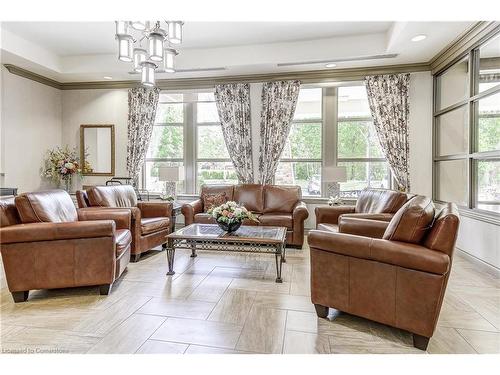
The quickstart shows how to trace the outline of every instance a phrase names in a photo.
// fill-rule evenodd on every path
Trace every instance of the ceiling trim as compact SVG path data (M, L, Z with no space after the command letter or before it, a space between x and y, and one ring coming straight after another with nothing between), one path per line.
M461 58L464 53L478 46L493 35L500 32L500 22L496 21L481 21L475 23L473 26L460 35L450 43L433 58L429 63L431 67L432 74L438 73L455 61Z
M330 82L346 80L360 80L368 75L372 75L396 73L404 73L424 71L429 71L431 66L427 63L416 63L414 64L405 64L370 67L305 71L259 74L239 75L227 76L157 80L157 86L161 89L181 89L204 88L212 88L217 84L241 82L247 83L283 80L299 80L304 83L315 83ZM10 73L29 79L63 90L98 89L126 89L138 86L140 81L134 80L78 82L59 82L29 71L11 64L4 64Z

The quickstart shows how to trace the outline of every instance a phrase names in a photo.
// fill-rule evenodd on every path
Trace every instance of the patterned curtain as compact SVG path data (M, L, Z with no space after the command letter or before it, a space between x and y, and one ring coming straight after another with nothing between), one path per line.
M222 126L222 130L225 142L232 162L234 166L240 183L254 183L252 153L252 144L250 114L250 88L249 84L236 83L232 84L216 85L215 90L215 97L219 116Z
M409 108L409 74L385 75L371 76L365 77L365 84L367 91L370 108L376 130L383 152L398 183L398 190L407 192L410 191L409 160L409 143L408 130Z
M141 167L148 148L153 129L159 97L160 90L155 87L152 88L138 87L129 90L128 95L128 103L129 107L128 120L128 133L127 156L127 161L126 168L130 176L133 180L136 187Z
M260 130L260 136L261 140L259 162L259 183L264 184L271 184L274 177L279 160L289 133L296 106L300 88L300 81L280 81L264 83L262 91L262 106Z

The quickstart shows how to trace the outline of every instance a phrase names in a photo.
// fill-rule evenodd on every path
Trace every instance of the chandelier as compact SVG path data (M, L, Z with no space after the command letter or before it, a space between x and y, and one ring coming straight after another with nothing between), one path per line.
M134 72L141 73L141 83L146 86L155 86L155 72L164 72L171 73L175 72L174 65L174 57L179 53L171 45L179 45L182 41L182 21L164 21L166 27L162 27L161 21L115 21L116 25L116 39L118 42L118 60L132 63Z

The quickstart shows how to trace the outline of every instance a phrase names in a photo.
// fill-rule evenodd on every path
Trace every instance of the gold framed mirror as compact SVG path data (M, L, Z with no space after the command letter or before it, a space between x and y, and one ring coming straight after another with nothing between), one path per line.
M82 174L86 176L114 176L115 172L115 136L114 125L110 124L86 124L80 126L80 157Z

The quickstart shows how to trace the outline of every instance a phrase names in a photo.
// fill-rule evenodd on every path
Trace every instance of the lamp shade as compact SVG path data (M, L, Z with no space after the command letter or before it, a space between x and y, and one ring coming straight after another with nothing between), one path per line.
M333 166L331 167L323 167L322 171L323 179L324 181L329 182L346 182L347 178L346 167Z
M182 167L160 167L158 168L159 174L159 181L180 181L184 180L184 168Z

